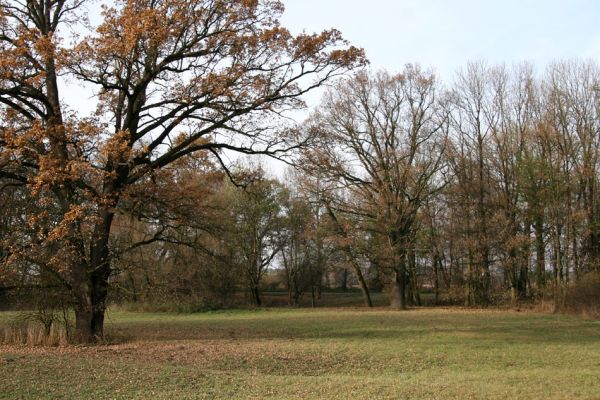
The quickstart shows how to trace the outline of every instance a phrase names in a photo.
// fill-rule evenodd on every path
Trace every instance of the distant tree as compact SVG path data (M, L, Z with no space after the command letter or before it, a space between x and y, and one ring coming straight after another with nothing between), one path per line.
M115 217L111 238L111 248L113 256L113 270L112 285L121 290L117 294L131 300L151 303L172 302L177 299L183 302L200 302L210 305L221 305L229 302L229 297L239 283L239 270L229 263L228 248L222 244L220 239L225 235L228 215L227 207L220 195L226 182L223 172L203 153L199 153L194 157L184 158L157 172L149 179L133 188L126 199L122 200L120 211Z
M337 244L332 240L328 214L323 199L324 190L318 178L307 175L300 169L289 171L285 179L285 185L289 193L289 197L284 205L285 219L285 226L281 232L282 248L281 257L287 278L291 304L296 304L305 291L311 290L311 304L315 307L317 299L320 295L323 284L332 268L338 249Z
M287 194L285 188L275 180L266 178L263 170L259 169L254 171L244 172L247 178L236 178L241 181L248 180L243 187L228 186L224 200L230 204L229 211L229 224L226 228L225 246L229 248L232 264L239 266L243 274L254 305L261 306L260 284L264 275L276 256L280 252L282 243L279 239L279 233L285 226L283 211L283 207Z
M322 104L310 122L310 131L316 138L317 144L313 152L309 153L310 165L323 178L334 182L350 191L353 204L347 204L339 208L373 222L370 226L373 232L385 238L387 251L386 264L393 273L391 303L392 307L406 308L407 256L414 232L414 224L418 211L425 201L444 185L438 174L445 168L443 154L446 141L448 119L446 110L443 106L443 95L439 93L434 76L410 64L398 76L382 73L372 76L363 72L339 84L327 94Z
M286 200L284 204L285 219L278 235L279 237L281 248L280 256L285 277L286 286L288 291L288 301L290 305L297 305L300 299L306 291L316 284L315 277L312 272L313 262L311 251L313 246L312 245L308 231L311 220L311 212L310 205L302 199L293 197Z
M454 187L461 203L460 214L463 224L459 227L464 233L461 238L466 254L467 271L466 282L466 303L470 305L489 302L488 296L491 283L491 271L492 241L496 238L492 228L497 225L492 223L494 209L492 201L495 187L490 166L489 140L497 126L499 110L494 103L494 95L491 77L494 72L481 63L469 63L465 69L459 73L453 96L455 107L452 120L457 139L452 150L450 159L457 185Z
M565 224L567 240L565 251L570 252L575 273L581 273L581 259L586 261L586 270L600 271L600 204L598 200L599 188L598 174L600 167L600 107L599 95L600 69L596 64L589 62L571 62L554 63L549 68L545 86L547 98L546 105L548 120L552 129L556 134L556 143L562 162L562 172L573 180L566 188L567 203L570 209ZM584 230L576 228L580 221L579 212L583 218ZM580 243L576 243L575 236L581 236ZM568 273L563 277L568 280Z

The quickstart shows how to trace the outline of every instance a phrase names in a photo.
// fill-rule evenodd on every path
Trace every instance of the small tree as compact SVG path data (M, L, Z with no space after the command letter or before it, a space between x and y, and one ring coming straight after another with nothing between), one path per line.
M230 205L230 224L225 237L226 245L230 250L231 262L242 270L254 305L261 306L260 285L263 276L281 248L281 243L278 238L278 233L284 227L283 203L287 194L284 188L275 180L265 178L263 170L259 170L246 174L247 183L242 187L228 186L225 198Z

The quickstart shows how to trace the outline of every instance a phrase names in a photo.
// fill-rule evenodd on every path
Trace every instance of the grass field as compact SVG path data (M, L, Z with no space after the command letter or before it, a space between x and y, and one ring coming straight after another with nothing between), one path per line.
M116 344L90 347L34 348L0 346L0 399L52 398L139 399L251 398L302 399L388 399L600 399L600 322L569 316L511 312L444 309L426 309L398 312L381 309L370 311L358 309L276 309L252 311L229 311L186 315L110 312L106 330ZM6 322L12 314L2 313L0 319Z

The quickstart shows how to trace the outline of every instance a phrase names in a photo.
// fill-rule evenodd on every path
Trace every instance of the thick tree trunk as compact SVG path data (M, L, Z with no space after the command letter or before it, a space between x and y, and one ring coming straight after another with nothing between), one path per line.
M90 287L88 278L87 265L83 264L79 264L73 267L72 282L72 291L75 304L74 308L75 314L75 337L71 338L77 342L87 343L93 341L92 325L93 313L93 307Z
M84 305L78 304L75 310L75 336L74 340L79 343L88 343L93 342L93 334L91 330L92 320L93 318L91 309L91 305L88 304Z
M82 282L78 289L73 288L76 302L75 309L75 341L85 343L92 343L100 341L104 338L104 318L106 307L106 301L108 290L108 285L105 281L101 284L93 282Z
M109 247L109 241L110 231L114 214L107 207L100 211L100 220L95 227L90 248L90 265L81 263L73 270L73 289L76 302L75 310L76 326L76 340L87 343L101 341L104 336L104 318L108 293L109 277L111 273Z
M110 267L105 266L92 275L92 303L93 307L92 311L91 332L94 340L102 340L104 337L104 318L107 305L108 289L108 279L110 275Z
M342 291L345 292L348 290L347 284L348 278L348 271L345 267L343 270L343 275L341 287Z
M390 307L396 309L407 310L406 297L406 273L404 263L402 260L400 267L394 272L394 276L390 296Z

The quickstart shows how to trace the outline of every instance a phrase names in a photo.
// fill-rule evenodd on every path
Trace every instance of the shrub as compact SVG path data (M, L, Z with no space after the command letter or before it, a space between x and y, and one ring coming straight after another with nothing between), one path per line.
M568 288L562 305L558 307L560 310L584 314L596 318L600 318L600 273L596 272L591 272L582 277Z

